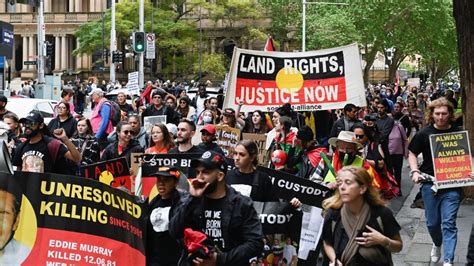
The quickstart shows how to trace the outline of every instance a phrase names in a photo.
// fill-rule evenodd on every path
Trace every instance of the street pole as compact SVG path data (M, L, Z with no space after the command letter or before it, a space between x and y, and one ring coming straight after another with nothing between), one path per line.
M306 50L306 5L309 4L316 4L335 5L350 5L347 3L343 3L323 2L307 2L304 0L302 0L302 51L305 52Z
M115 0L111 0L111 27L110 46L110 80L114 83L116 79L115 74L115 63L113 63L113 54L116 49L116 39L115 20Z
M199 27L200 35L199 50L199 82L201 82L202 76L202 23L201 10L201 6L199 9Z
M302 14L302 51L305 52L306 50L306 1L304 0L302 0L303 11Z
M155 9L154 1L151 1L152 8L151 21L151 33L154 34L153 28L154 22L154 7ZM150 72L150 80L153 80L153 59L151 59L149 60ZM155 41L156 43L156 38ZM156 44L155 45L156 47ZM155 54L156 56L156 53Z
M37 72L38 84L44 84L45 82L44 64L45 46L45 29L43 9L44 0L40 0L39 3L38 12L37 39L37 49L38 53L37 64Z
M140 53L139 54L139 68L138 73L139 71L139 85L140 89L143 87L144 83L144 52ZM144 32L144 0L140 0L139 7L139 30L140 32Z

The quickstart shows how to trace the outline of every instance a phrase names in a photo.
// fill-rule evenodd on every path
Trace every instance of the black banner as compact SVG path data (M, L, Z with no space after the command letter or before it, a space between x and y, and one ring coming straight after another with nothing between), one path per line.
M0 265L84 265L88 264L103 265L128 265L145 263L145 247L144 243L146 223L145 218L147 211L145 203L136 201L134 197L122 191L91 179L60 175L23 172L15 172L15 175L0 173L0 193L7 195L0 198L9 206L10 197L21 203L21 207L15 207L18 211L18 227L10 244L16 249L6 248L9 253L16 252L16 254L0 254ZM6 216L3 222L9 224Z
M301 226L302 213L294 208L287 202L253 202L255 209L259 215L261 222L264 234L283 234L287 235L291 232L299 231L299 229Z
M302 203L313 206L321 208L323 200L331 196L331 190L325 186L319 184L284 172L264 167L258 166L256 171L260 171L268 175L272 180L273 185L278 197L289 201L293 198L298 198Z

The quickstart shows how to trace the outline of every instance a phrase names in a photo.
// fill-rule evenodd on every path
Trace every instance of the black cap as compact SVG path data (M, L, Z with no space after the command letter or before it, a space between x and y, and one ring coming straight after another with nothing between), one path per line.
M201 165L205 168L208 169L217 169L225 173L226 173L227 169L227 164L223 155L214 151L207 151L202 154L202 155L200 159L193 159L191 162L191 166L192 168L196 168Z
M164 98L166 95L166 91L162 90L164 89L159 88L154 90L153 90L151 95L152 99L155 95L158 95L162 97L164 100Z
M29 121L31 122L41 124L39 123L44 123L44 121L43 117L40 112L36 111L33 111L29 113L27 117L22 118L18 121L21 123L26 123L24 122Z
M7 97L3 95L0 95L0 102L4 102L7 103L8 101Z
M179 170L176 167L172 166L161 166L157 169L159 170L151 175L157 177L169 177L177 179L179 179L181 174Z
M297 134L297 138L303 141L310 141L314 139L314 135L313 132L310 127L305 125L298 130Z
M231 108L226 108L224 109L222 114L224 115L231 116L235 116L235 110Z
M367 121L375 121L373 122L377 121L377 119L376 115L372 114L367 114L366 116L365 114L364 120Z

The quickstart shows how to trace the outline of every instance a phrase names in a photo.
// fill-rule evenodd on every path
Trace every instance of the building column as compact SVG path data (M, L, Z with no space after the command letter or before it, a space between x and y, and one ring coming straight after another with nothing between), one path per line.
M89 3L89 11L92 12L96 12L95 8L95 4L96 0L90 0Z
M54 71L59 71L61 68L60 54L61 52L61 40L59 35L55 35L55 58Z
M97 0L96 2L95 0L95 11L98 12L102 12L102 2L101 0Z
M74 60L76 63L76 70L82 69L82 58L83 56L81 55L79 55L75 57ZM79 39L77 37L76 39L76 46L77 48L80 47Z
M66 35L62 35L64 36L61 36L61 59L60 57L61 64L61 68L59 69L63 70L67 69L67 50Z
M35 53L34 46L35 48L34 40L34 36L32 35L28 37L28 61L34 61L35 59L34 57ZM28 69L30 70L34 70L35 68L34 66L30 65Z
M82 0L78 0L74 1L75 3L75 10L76 12L80 12L84 11L82 9Z
M52 12L52 0L45 0L44 5L44 12L48 13L49 11L49 13Z
M75 12L75 7L74 0L69 0L68 11L69 12Z
M23 35L22 36L23 44L22 49L23 47L23 65L22 70L27 70L29 66L25 65L24 62L28 60L28 41L27 36Z

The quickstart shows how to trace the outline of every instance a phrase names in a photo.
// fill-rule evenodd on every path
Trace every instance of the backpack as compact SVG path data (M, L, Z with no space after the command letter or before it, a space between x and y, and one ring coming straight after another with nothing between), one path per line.
M119 106L116 102L106 100L108 101L104 102L109 104L111 108L110 119L111 122L114 127L120 122L121 118L121 110Z
M398 154L398 155L402 154L403 156L406 152L408 147L405 147L407 143L407 138L405 129L401 123L400 120L395 120L391 131L389 135L388 148L390 155Z

